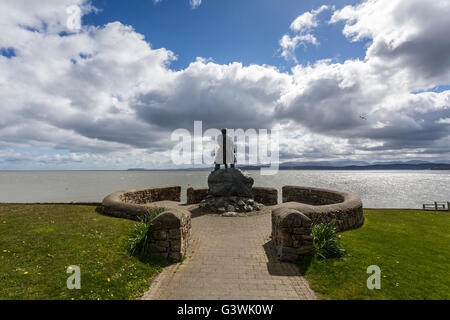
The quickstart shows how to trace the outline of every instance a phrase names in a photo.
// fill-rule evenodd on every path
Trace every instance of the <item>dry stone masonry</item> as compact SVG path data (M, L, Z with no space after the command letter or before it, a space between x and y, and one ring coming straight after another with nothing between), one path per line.
M197 204L199 203L206 198L209 194L209 188L207 187L191 187L187 189L187 204Z
M314 188L309 188L294 186L284 186L282 189L282 194L283 202L289 202L293 201L311 205L326 205L340 203L344 202L344 197L341 193L329 190Z
M181 188L180 186L168 186L166 187L157 187L142 189L137 189L124 192L120 196L121 200L126 203L143 204L167 200L180 202Z
M254 200L266 206L270 206L275 205L278 203L278 190L274 188L264 187L253 187Z
M278 202L278 190L274 188L264 187L253 187L252 189L254 197L253 198L255 202L268 206L276 205ZM199 204L203 200L210 194L208 187L191 187L187 189L187 204Z
M166 258L172 261L181 261L185 254L190 240L191 222L191 213L188 211L180 209L170 209L158 215L153 221L151 235L150 239L152 248Z
M284 186L282 195L284 203L279 206L294 209L302 213L312 220L313 224L322 223L333 223L339 231L343 231L357 228L363 225L364 221L363 210L363 206L359 197L349 193L324 189L294 186Z
M312 220L297 210L282 207L272 211L272 239L278 258L282 261L298 261L302 259L306 256L310 256L314 254L315 249L313 243L313 238L311 234L312 228Z
M180 202L181 188L180 186L167 186L165 187L153 187L120 191L111 194L104 199L102 203L102 210L104 214L112 216L134 220L139 220L145 216L151 208L150 204L154 202L163 201L169 201Z

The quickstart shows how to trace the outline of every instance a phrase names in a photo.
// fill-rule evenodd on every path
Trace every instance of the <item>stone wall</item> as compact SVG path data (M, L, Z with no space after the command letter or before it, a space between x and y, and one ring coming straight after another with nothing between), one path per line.
M185 255L189 244L191 228L191 214L189 211L181 209L169 209L159 215L154 219L150 239L153 249L164 257L172 261L181 261Z
M283 202L289 202L293 201L307 204L312 205L326 205L331 204L340 203L344 201L344 197L340 193L329 190L322 189L316 188L310 188L294 186L284 186L282 189L282 196Z
M278 202L278 190L274 188L258 187L253 187L252 189L254 196L254 200L259 203L263 204L267 206L272 205L276 205ZM187 204L198 204L203 200L209 195L209 191L208 187L191 187L187 189Z
M282 207L272 211L272 239L278 258L282 261L289 261L291 262L301 260L306 256L310 256L314 254L315 250L313 243L313 238L311 234L312 222L309 218L297 210Z
M356 196L349 193L317 188L311 188L296 186L287 186L283 188L283 204L278 205L281 207L294 209L302 213L312 220L313 224L322 223L332 223L341 231L357 228L363 225L364 221L363 210L363 206L361 200Z
M209 195L209 188L207 187L191 187L187 189L187 204L197 204L199 203L206 198L207 195Z
M134 220L138 220L144 216L149 210L155 207L150 204L159 201L174 201L179 202L181 194L181 186L167 186L165 187L152 187L140 189L125 190L116 192L106 197L102 203L102 210L104 214L116 217Z
M180 202L181 188L180 186L166 186L164 187L156 187L141 189L130 190L120 195L122 201L126 203L143 204L167 200Z
M274 188L262 187L253 187L254 200L259 203L263 204L267 206L276 205L278 202L278 190Z

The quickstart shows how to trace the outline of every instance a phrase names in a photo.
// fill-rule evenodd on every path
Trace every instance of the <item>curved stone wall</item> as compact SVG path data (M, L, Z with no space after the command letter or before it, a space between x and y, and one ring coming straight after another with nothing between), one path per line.
M150 242L154 251L159 253L165 258L172 261L181 261L186 252L189 243L191 228L191 212L178 207L175 208L176 204L169 202L180 202L181 186L167 186L165 187L155 187L118 191L106 197L102 203L102 209L104 214L112 216L134 220L138 220L146 214L149 209L157 207L164 207L165 210L153 219L153 224L150 236ZM153 204L158 201L157 205Z
M278 206L293 209L299 211L312 220L312 224L321 223L332 223L341 231L358 228L363 225L364 221L363 210L363 206L361 200L356 196L349 193L317 188L313 188L296 186L285 186L282 190L283 203Z
M165 201L174 201L179 202L181 194L181 186L165 186L163 187L153 187L138 189L125 190L116 192L106 197L102 203L103 213L107 215L135 220L139 220L139 218L146 214L146 213L151 206L150 204L154 202Z
M253 187L252 189L254 196L255 201L262 204L266 206L276 205L278 202L278 190L274 188L260 187ZM204 200L209 193L209 187L191 187L187 189L187 204L197 204Z

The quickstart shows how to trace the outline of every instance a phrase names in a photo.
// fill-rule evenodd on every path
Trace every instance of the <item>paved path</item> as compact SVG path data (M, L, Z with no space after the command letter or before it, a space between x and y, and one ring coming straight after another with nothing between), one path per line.
M141 298L150 300L157 299L183 300L198 299L262 300L267 299L316 299L306 280L300 275L296 266L289 263L281 263L276 260L270 239L271 229L271 213L256 216L227 218L216 215L205 215L192 218L192 237L187 256L183 263L175 264L168 267L153 281L149 291Z

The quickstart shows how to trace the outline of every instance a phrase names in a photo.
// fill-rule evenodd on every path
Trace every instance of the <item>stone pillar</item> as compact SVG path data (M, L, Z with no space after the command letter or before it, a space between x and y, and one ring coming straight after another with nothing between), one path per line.
M160 214L154 219L151 234L150 241L153 249L164 257L172 261L181 261L186 253L190 238L191 226L191 212L181 209L170 209Z
M312 223L310 219L302 213L296 210L282 207L272 211L272 239L278 258L282 261L287 261L292 262L301 260L306 256L310 256L314 254L315 250L313 243L313 238L311 234L312 228Z

